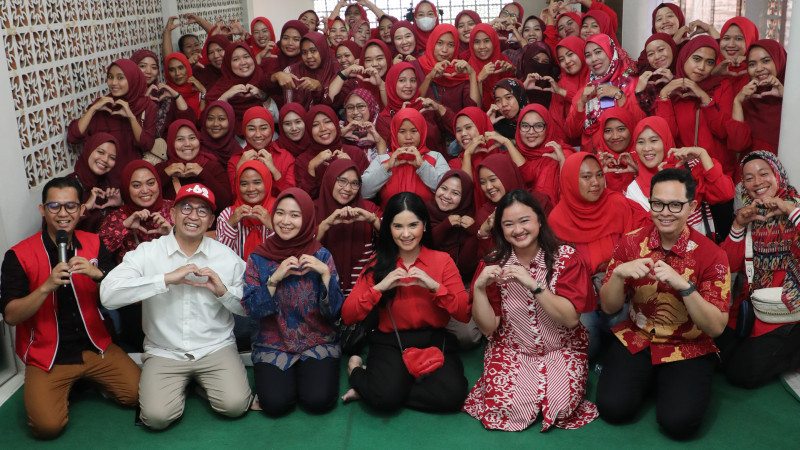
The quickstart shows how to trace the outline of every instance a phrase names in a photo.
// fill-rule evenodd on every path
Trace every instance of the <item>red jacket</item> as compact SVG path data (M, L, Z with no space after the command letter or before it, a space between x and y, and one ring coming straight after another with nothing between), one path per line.
M24 363L33 365L47 371L52 368L59 342L58 324L56 315L58 305L55 293L51 293L34 315L16 326L16 340L15 349L17 354ZM104 352L112 342L106 330L98 308L99 300L99 289L95 281L83 274L72 274L71 278L72 286L89 339L99 351ZM29 287L32 292L47 280L51 272L50 261L40 232L20 242L12 248L29 279ZM76 230L75 235L82 245L75 255L84 257L90 261L97 261L100 245L99 235Z

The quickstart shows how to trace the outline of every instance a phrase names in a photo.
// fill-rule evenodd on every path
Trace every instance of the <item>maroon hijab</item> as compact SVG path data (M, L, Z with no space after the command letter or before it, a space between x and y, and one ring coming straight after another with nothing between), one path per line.
M296 63L290 66L290 72L299 78L307 77L316 80L321 83L323 89L328 86L341 68L327 44L327 40L323 34L318 32L308 32L301 40L301 49L304 41L309 41L314 44L319 53L320 61L320 65L315 69L311 69L302 61ZM312 94L305 90L295 90L295 101L303 105L310 105L312 98Z
M199 139L200 136L193 122L185 119L180 119L173 122L168 128L167 143L168 160L165 164L169 165L175 163L195 163L204 167L211 159L202 150L202 143L201 148L193 159L188 161L179 157L175 147L175 141L179 130L184 127L190 128Z
M120 148L117 140L113 135L103 132L99 132L88 137L84 145L81 153L75 165L74 170L75 177L79 180L86 194L94 187L105 188L120 188L120 181L119 177L115 176L115 171L111 170L107 174L100 176L96 175L90 168L88 158L99 146L107 142L113 143L116 148Z
M451 169L443 175L434 192L434 197L425 203L430 216L431 226L435 227L442 222L448 219L449 216L454 215L474 217L475 211L473 201L474 184L470 175L466 172L460 169ZM462 186L461 201L454 210L448 211L442 211L436 202L435 193L443 183L452 177L456 177L460 179Z
M137 169L144 168L148 169L152 174L155 179L158 186L157 191L157 199L154 204L149 207L149 211L160 211L163 205L162 188L159 176L154 166L150 163L144 160L134 160L127 164L122 172L121 183L121 194L123 201L123 205L120 210L128 217L134 212L145 209L145 207L138 206L133 201L130 195L130 186L132 175Z
M744 111L745 119L750 126L752 138L760 141L772 143L777 150L780 133L782 104L783 99L779 97L766 96L761 98L745 100L742 105ZM776 76L780 82L784 83L785 77L787 54L785 50L777 41L770 39L761 39L753 43L747 53L748 57L754 47L761 47L770 55L777 69Z
M335 112L330 106L324 105L315 105L308 110L305 114L304 119L306 130L306 134L309 139L309 145L306 152L313 157L322 151L329 149L333 150L342 148L341 135L341 130L339 124L339 120ZM318 114L323 114L332 120L335 126L336 132L334 140L329 144L321 144L315 141L311 136L311 130L314 119Z
M300 188L289 188L280 193L274 203L275 207L271 214L274 223L276 210L282 200L287 197L291 197L299 204L302 214L302 223L301 228L296 236L288 240L284 240L276 234L271 235L251 253L276 262L281 262L287 258L293 256L298 258L304 255L313 255L323 246L315 239L316 229L315 208L310 196Z
M279 147L288 151L295 157L306 151L311 143L308 129L306 129L300 141L296 142L289 139L283 132L282 123L286 116L291 112L296 113L303 121L306 114L306 110L300 104L293 102L284 105L279 112L279 125L278 123L279 136L276 143Z
M120 68L124 75L128 83L129 88L127 93L120 97L116 97L109 95L116 100L120 99L126 101L129 105L131 112L138 117L153 103L151 99L145 95L147 88L145 77L141 70L135 62L129 59L118 59L108 66L107 74L113 65Z
M680 51L677 58L676 67L676 78L687 78L684 68L686 62L697 49L704 47L709 47L715 51L715 59L720 55L720 50L718 42L710 36L706 35L700 35L687 42ZM722 77L710 75L696 84L710 96L712 96L714 91L721 83Z
M238 143L235 138L235 114L233 108L229 103L222 101L215 101L206 106L200 118L200 123L202 128L199 135L201 146L201 151L216 158L224 168L231 156L241 151L242 147ZM206 120L210 110L215 107L219 107L223 109L228 119L229 127L227 133L219 139L212 138L205 127Z
M288 29L294 29L298 31L301 37L305 36L309 31L307 26L299 20L290 20L285 23L281 30L281 34L277 37L278 46L280 50L278 54L276 67L277 66L278 70L282 70L287 67L298 62L301 62L301 54L293 56L289 56L285 54L280 44L281 44L282 37Z

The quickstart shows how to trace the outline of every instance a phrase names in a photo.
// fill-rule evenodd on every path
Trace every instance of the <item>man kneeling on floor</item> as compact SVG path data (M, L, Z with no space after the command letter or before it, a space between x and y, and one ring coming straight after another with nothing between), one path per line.
M74 230L86 207L79 202L84 191L75 178L54 178L44 186L39 210L44 220L43 230L17 244L4 255L0 287L0 308L7 323L16 327L16 353L26 365L23 397L29 425L35 438L50 439L57 437L68 422L68 396L75 382L82 379L96 384L109 397L126 406L136 406L140 370L127 354L112 342L98 308L98 283L114 265L113 259L96 234Z
M596 402L601 418L612 423L627 421L636 415L651 384L656 388L656 417L663 430L672 437L681 439L693 436L699 428L710 400L712 376L718 359L713 338L721 334L727 322L730 297L730 274L727 256L716 244L687 225L688 218L697 205L694 179L689 171L680 169L665 169L652 177L650 203L653 224L624 236L615 250L600 291L601 305L604 312L611 314L620 310L628 297L631 303L629 319L612 329L618 339L610 347L598 382Z
M214 194L200 183L182 186L176 197L171 213L174 224L173 232L151 242L142 243L137 249L126 254L121 264L109 273L101 287L101 301L106 308L113 309L142 301L142 324L145 335L142 373L139 388L139 399L142 423L153 429L164 429L183 414L187 384L194 379L205 390L212 408L221 414L236 418L246 412L251 402L251 392L245 368L238 353L233 332L234 320L232 314L245 315L241 302L245 262L226 246L204 235L214 221Z

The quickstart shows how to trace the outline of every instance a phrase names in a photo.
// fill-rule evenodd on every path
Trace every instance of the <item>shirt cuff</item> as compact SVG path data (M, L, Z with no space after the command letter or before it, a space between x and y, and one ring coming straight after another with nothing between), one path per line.
M734 230L732 227L729 234L729 238L734 242L741 242L744 238L746 234L747 229L746 228L739 230ZM794 211L798 211L797 209Z
M789 217L792 222L797 229L799 225L800 227L800 207L796 207L790 214Z

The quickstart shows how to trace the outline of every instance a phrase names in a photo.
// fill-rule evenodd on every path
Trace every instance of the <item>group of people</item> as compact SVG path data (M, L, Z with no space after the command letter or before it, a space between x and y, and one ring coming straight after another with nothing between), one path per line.
M235 418L254 408L278 417L298 406L318 414L337 404L344 336L368 345L365 360L356 349L346 362L350 386L343 401L361 400L381 412L407 407L430 412L465 411L489 429L524 430L542 416L542 427L578 428L600 417L613 424L631 421L654 385L658 423L671 438L689 438L699 429L710 400L713 373L721 369L732 384L752 389L800 367L800 263L798 198L777 155L787 52L775 40L759 39L757 27L745 17L733 17L719 30L700 21L687 22L678 6L665 2L652 11L653 34L636 60L620 46L616 12L597 0L552 1L539 15L526 16L519 2L503 4L497 17L485 23L475 11L461 11L452 24L441 23L434 3L420 0L410 22L386 15L369 0L340 1L327 19L307 10L276 32L268 17L254 18L249 29L187 15L209 33L203 44L193 35L182 36L174 53L169 35L179 18L170 18L164 32L163 60L146 48L108 66L107 91L69 125L68 141L84 145L72 176L50 180L42 191L42 231L12 247L3 259L0 298L5 322L16 326L16 352L26 365L24 400L34 437L55 438L67 424L67 397L74 379L89 378L120 404L141 407L140 421L152 429L164 429L182 415L188 383L195 381L218 413ZM484 371L471 390L458 352L485 342ZM237 350L237 335L248 335L254 370L253 390ZM585 398L589 360L602 364L595 405ZM120 347L124 343L144 346L141 370ZM748 272L737 285L731 272Z

